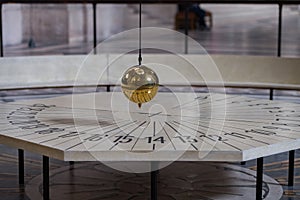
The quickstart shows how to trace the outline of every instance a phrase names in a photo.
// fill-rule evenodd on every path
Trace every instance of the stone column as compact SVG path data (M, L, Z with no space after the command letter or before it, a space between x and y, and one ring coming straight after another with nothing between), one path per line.
M22 41L27 42L31 39L38 45L43 45L64 44L68 43L68 39L69 33L68 31L69 27L68 18L67 5L61 4L29 4L27 5L22 5L23 15L23 33L24 37Z
M124 30L124 13L126 8L128 7L124 4L98 4L97 7L97 33L98 41L104 40L113 34L114 34L118 33ZM88 41L92 41L93 39L93 29L92 6L88 6L87 13L87 25L88 23L87 31L87 35Z
M68 32L69 38L68 36L68 41L71 45L71 43L86 42L87 30L87 21L86 16L87 18L86 7L88 5L84 4L69 4L68 7L68 21L69 27Z
M20 4L4 4L3 7L3 44L4 46L8 45L12 45L19 44L22 42L22 15L21 8Z

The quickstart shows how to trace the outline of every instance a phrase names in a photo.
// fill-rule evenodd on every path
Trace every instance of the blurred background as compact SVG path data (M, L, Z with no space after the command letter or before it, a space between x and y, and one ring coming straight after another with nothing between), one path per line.
M3 4L3 34L4 56L13 56L51 54L85 54L91 52L93 45L93 6L90 4ZM189 27L188 35L197 41L211 54L265 55L270 56L277 56L278 16L279 14L278 5L227 4L200 4L201 8L211 13L211 16L206 16L205 19L209 28L204 30L197 27L193 28ZM138 27L138 5L134 4L97 4L96 11L96 30L97 44L114 34L130 29ZM282 12L282 39L281 56L290 57L300 57L300 9L299 5L284 5ZM172 29L176 29L176 14L178 14L178 6L175 4L142 4L142 27L159 27ZM184 26L179 26L177 30L184 32ZM188 52L193 52L193 49L188 49ZM173 42L181 42L174 40ZM211 19L212 25L209 22Z
M92 4L27 4L2 4L2 12L3 52L3 57L50 55L85 55L91 52L95 45L115 34L134 28L138 28L139 12L137 4L97 4L95 11ZM199 5L209 14L204 18L208 28L202 28L197 25L189 24L188 29L182 24L183 16L178 10L178 4L142 4L142 27L158 27L176 30L188 35L201 44L210 54L247 55L300 58L300 5L282 5L282 21L281 46L278 51L279 22L278 18L280 13L277 4L206 4ZM0 172L0 199L9 199L13 200L28 199L24 190L17 185L17 150L0 144ZM284 188L283 200L292 200L300 199L300 178L298 170L295 177L296 184L293 188L286 186L287 181L286 177L288 162L286 153L266 158L265 172L279 182ZM43 88L3 89L0 84L0 102L11 102L26 99L52 97L67 94L72 94L73 88ZM25 179L27 183L40 174L41 161L39 155L26 152L26 170ZM270 89L236 88L226 88L226 93L246 95L269 99ZM300 92L296 90L274 90L274 99L286 100L293 102L300 102ZM159 38L155 42L181 44L185 46L184 42L171 38ZM51 169L59 169L69 164L53 159L51 165ZM188 45L183 48L177 50L177 53L197 53L193 46ZM69 168L65 169L68 184L73 180ZM255 170L255 161L247 162L246 167ZM78 92L94 92L93 88L87 87ZM300 166L300 157L297 156L295 165L297 170ZM90 189L99 191L99 182ZM205 92L207 88L198 88L199 92ZM111 49L113 53L119 53L117 49ZM106 91L106 88L100 88L96 91Z

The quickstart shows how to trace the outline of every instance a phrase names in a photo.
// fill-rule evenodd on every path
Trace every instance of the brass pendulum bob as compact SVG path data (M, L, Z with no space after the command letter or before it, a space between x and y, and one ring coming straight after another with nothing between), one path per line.
M138 65L136 66L130 67L130 68L126 70L122 77L121 84L122 90L126 97L131 101L138 104L138 107L141 108L142 103L144 103L152 100L157 93L159 85L159 80L155 72L151 69L143 65Z

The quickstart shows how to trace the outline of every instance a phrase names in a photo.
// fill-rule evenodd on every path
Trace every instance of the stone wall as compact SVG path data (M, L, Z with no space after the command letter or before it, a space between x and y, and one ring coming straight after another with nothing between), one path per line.
M22 21L24 26L23 27L23 42L27 42L31 39L33 39L37 45L41 44L45 45L52 44L60 44L68 42L68 27L69 29L67 6L65 5L59 4L46 4L48 5L40 4L30 4L28 5L22 5L22 11L23 17Z
M21 6L16 4L9 4L3 6L3 42L4 46L9 45L20 44L22 41L22 28L23 30L22 21L22 17Z
M87 21L87 12L88 6L85 4L72 4L68 5L68 42L71 43L81 42L82 41L86 42L87 40L86 35L87 37L87 30L88 26Z
M42 4L38 5L32 4L34 5L22 5L22 13L23 17L22 21L24 25L23 29L23 42L27 43L31 37L37 45L42 44L42 45L53 44L61 44L92 41L93 39L93 14L92 5L88 4L71 4L67 5L49 4L46 5ZM97 36L99 41L106 38L113 34L117 33L123 30L124 12L126 5L111 5L107 4L103 5L98 4L97 9Z
M145 4L144 6L143 4L142 10L147 13L149 17L152 17L158 19L162 22L165 23L169 23L173 24L175 15L177 11L177 5L167 4Z

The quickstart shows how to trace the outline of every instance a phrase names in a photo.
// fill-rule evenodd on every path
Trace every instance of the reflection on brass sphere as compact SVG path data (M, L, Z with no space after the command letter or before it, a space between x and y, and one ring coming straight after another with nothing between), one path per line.
M159 80L155 72L151 69L147 67L142 65L137 65L139 66L133 66L126 70L122 77L121 84L122 90L126 97L131 101L138 104L140 108L142 104L143 103L147 102L153 99L156 94L158 90L159 84Z

